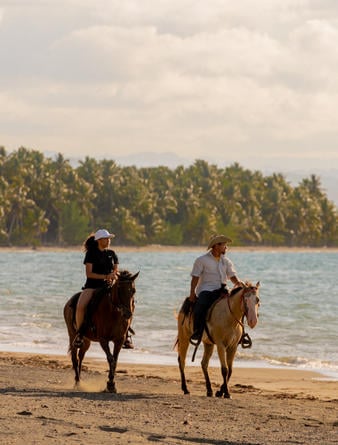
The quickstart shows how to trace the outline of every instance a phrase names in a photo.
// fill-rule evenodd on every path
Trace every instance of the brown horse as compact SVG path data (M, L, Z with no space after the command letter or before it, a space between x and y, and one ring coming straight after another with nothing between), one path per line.
M91 341L99 342L106 355L109 366L109 374L106 391L116 393L116 389L114 380L115 372L119 354L126 337L128 329L130 325L134 309L135 280L138 276L139 272L134 275L127 271L121 271L118 278L111 286L104 289L99 289L95 291L87 307L85 321L86 327L84 333L84 340L82 345L79 349L73 344L76 336L75 317L76 305L81 292L72 296L68 301L64 307L64 318L67 326L69 338L69 349L75 374L75 386L79 383L80 379L82 364L86 351L89 349ZM114 342L113 354L110 353L109 340Z
M259 300L259 282L254 286L246 281L244 287L234 287L229 295L216 301L213 306L209 309L207 316L206 327L202 339L204 346L204 352L201 364L205 379L207 394L210 398L213 394L208 373L208 365L214 349L214 345L216 345L219 358L221 365L221 370L223 378L223 383L220 388L216 393L217 397L231 398L228 387L228 383L232 373L232 366L238 345L242 337L244 331L243 316L247 318L248 325L253 329L257 323ZM192 306L188 297L183 304L178 315L178 335L177 340L178 360L181 379L181 387L184 394L189 394L184 371L186 357L190 342L190 338L193 332L193 325Z

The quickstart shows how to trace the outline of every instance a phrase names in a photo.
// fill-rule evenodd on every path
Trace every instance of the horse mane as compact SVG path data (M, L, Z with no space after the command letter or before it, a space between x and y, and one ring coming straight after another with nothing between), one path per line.
M118 279L113 284L109 285L108 284L102 287L95 290L88 304L86 309L85 320L84 324L86 325L90 324L93 316L104 297L109 294L110 296L113 286L119 281L127 281L132 278L132 273L127 270L121 270L118 275Z
M230 296L232 296L242 289L243 289L243 286L240 286L232 288L230 292ZM249 281L245 281L244 283L246 288L248 287L252 287L253 286L251 282Z
M119 271L119 279L122 281L126 281L132 278L132 273L127 270L123 270Z
M86 308L85 315L85 317L83 325L87 327L91 324L92 317L95 312L103 299L108 293L110 293L112 286L105 285L104 287L96 289L93 294Z

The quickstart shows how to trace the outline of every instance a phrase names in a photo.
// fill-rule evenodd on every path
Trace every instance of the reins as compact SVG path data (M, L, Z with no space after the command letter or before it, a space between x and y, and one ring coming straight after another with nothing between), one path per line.
M233 317L236 322L241 325L241 326L244 330L244 323L242 321L238 320L234 313L233 312L230 305L230 299L231 295L227 294L225 298L227 299L227 302L229 311ZM241 299L243 302L244 304L244 297L245 291L244 291L242 296ZM245 310L244 311L244 315L246 315Z
M124 318L129 319L132 315L132 310L126 304L122 303L119 294L119 288L123 286L124 284L128 284L132 283L132 280L125 280L121 281L121 283L118 279L114 284L116 284L116 289L117 303L116 301L115 305L113 301L113 305L116 309L121 312L124 317ZM130 299L130 303L133 297L133 295L131 295Z

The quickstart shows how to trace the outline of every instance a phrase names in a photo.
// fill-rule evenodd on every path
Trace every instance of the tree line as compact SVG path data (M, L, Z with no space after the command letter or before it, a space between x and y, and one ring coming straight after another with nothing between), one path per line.
M236 245L338 247L337 232L337 208L327 197L321 186L320 178L314 175L304 179L296 186L292 187L281 173L264 176L260 171L251 171L235 163L224 168L197 159L190 167L177 166L174 170L164 166L144 168L133 166L120 166L113 160L86 157L75 167L60 153L53 158L46 157L41 152L22 147L8 154L4 147L0 147L0 246L80 245L90 233L98 228L105 228L116 233L115 244L128 245L160 244L167 245L205 245L212 233L223 233L234 239Z

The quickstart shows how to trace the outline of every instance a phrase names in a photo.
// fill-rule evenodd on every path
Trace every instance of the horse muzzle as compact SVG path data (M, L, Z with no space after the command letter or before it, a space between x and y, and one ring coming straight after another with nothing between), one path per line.
M249 327L252 329L257 325L258 319L256 316L255 318L249 319L247 317L247 322Z

